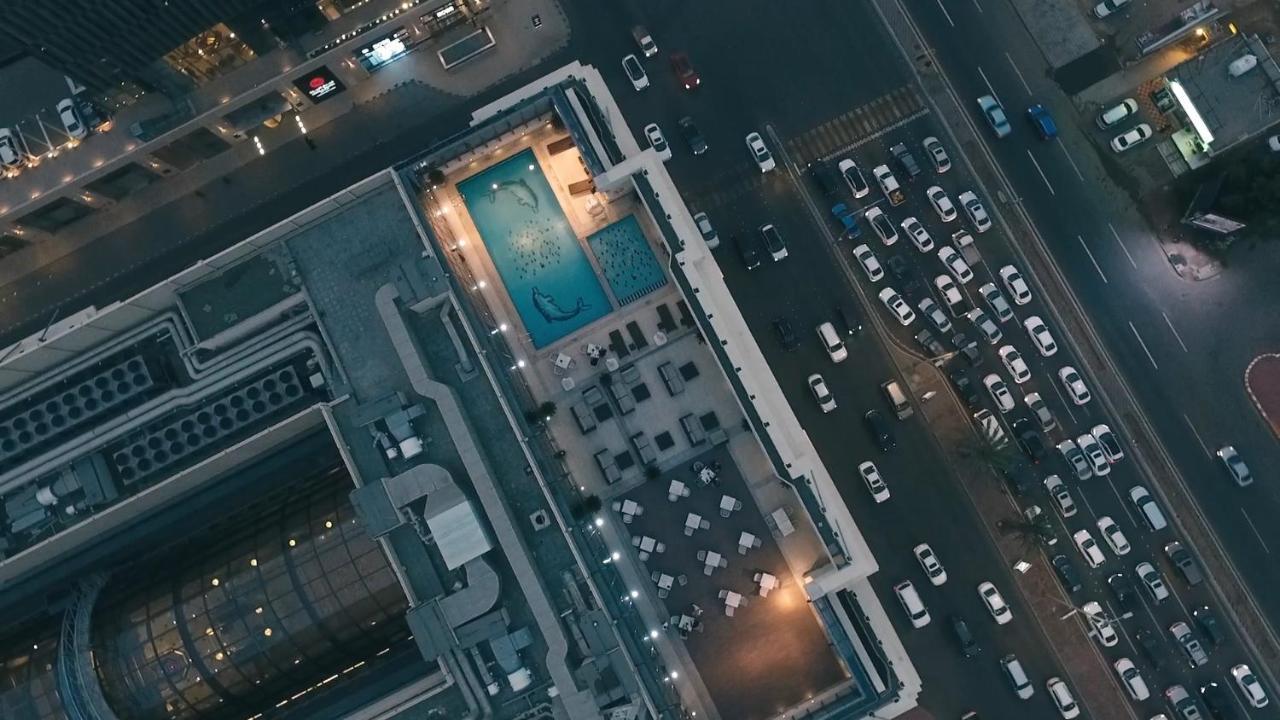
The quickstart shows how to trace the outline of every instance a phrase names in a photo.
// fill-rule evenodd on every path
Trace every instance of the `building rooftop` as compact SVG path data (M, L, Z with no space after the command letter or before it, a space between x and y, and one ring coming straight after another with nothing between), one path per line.
M1257 134L1280 119L1280 69L1259 37L1241 34L1227 39L1174 68L1166 74L1166 79L1180 83L1215 138L1210 146L1212 153L1219 154L1236 144ZM1251 54L1257 59L1256 67L1233 78L1229 70L1233 63Z

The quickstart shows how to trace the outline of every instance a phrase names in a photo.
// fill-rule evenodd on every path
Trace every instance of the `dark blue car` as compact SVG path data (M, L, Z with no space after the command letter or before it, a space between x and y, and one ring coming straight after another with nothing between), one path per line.
M1037 104L1028 108L1027 113L1028 117L1041 139L1047 140L1057 136L1058 132L1056 125L1048 110L1042 104Z

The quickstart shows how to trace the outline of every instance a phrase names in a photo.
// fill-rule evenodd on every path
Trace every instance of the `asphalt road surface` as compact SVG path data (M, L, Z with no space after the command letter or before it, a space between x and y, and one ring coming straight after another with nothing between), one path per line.
M1111 137L1075 113L1070 103L1047 78L1048 69L1007 0L976 4L956 3L909 3L910 11L959 95L966 101L993 92L1006 108L1014 128L1012 136L989 144L1135 393L1251 592L1273 623L1280 617L1280 596L1271 591L1280 584L1280 526L1267 520L1280 512L1280 495L1271 469L1280 461L1280 447L1251 404L1243 386L1243 370L1254 356L1280 347L1280 326L1270 316L1277 259L1258 251L1230 265L1224 275L1207 282L1188 282L1174 275L1152 232L1131 208L1128 198L1103 178L1108 169L1125 162L1105 145ZM1249 463L1258 482L1246 489L1235 488L1213 453L1224 444L1234 444ZM1050 107L1062 132L1058 140L1040 141L1022 115L1028 105L1038 102Z

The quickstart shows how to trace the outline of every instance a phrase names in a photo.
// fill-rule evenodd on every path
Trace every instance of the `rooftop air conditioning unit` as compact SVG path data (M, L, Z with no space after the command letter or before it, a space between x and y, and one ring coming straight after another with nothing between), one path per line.
M1228 69L1229 76L1233 78L1239 77L1252 70L1257 66L1258 58L1252 54L1247 54L1235 60L1229 64Z

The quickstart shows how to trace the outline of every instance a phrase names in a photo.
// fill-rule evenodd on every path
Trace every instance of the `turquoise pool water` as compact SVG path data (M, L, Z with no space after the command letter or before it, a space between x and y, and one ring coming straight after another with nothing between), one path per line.
M588 243L597 260L615 298L620 305L628 304L667 284L667 278L643 233L636 216L630 215L587 237Z
M535 347L543 347L609 313L612 308L596 274L574 233L532 151L527 150L458 183L458 189Z

